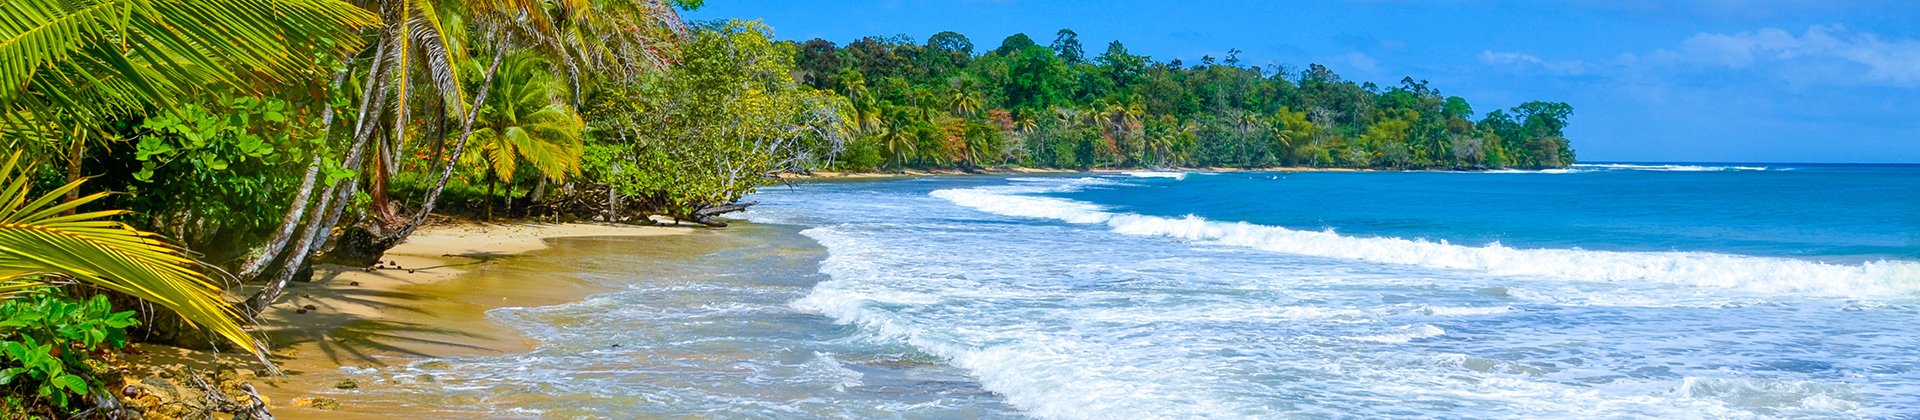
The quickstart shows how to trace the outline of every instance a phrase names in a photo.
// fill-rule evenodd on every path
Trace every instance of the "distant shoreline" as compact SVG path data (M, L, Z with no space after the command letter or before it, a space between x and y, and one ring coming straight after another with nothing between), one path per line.
M807 173L782 172L775 175L785 180L873 179L909 178L931 176L994 176L1032 174L1113 174L1167 172L1197 172L1220 173L1245 172L1356 172L1403 171L1395 169L1369 168L1346 168L1282 166L1276 167L1241 168L1225 167L1169 168L1152 169L1142 168L1106 168L1072 169L1031 168L1019 167L980 169L972 171L945 168L929 169L912 169L884 172L860 172L814 171ZM1477 172L1477 170L1453 170L1463 172ZM1431 169L1433 171L1451 171L1443 169ZM1429 169L1417 169L1422 172Z

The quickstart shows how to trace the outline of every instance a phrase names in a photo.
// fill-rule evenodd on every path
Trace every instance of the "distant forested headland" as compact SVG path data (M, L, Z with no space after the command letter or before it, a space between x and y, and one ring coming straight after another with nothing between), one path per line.
M1112 41L1098 54L1089 53L1072 30L1060 30L1046 46L1023 34L1012 35L990 50L955 32L941 32L920 43L906 36L861 38L843 46L823 39L792 43L796 78L808 87L837 93L850 101L855 131L833 166L847 171L937 167L968 168L1011 166L1062 168L1117 167L1248 167L1293 166L1388 168L1551 168L1569 166L1575 158L1563 131L1573 110L1567 103L1536 101L1486 113L1476 121L1474 109L1465 98L1444 95L1426 81L1408 77L1391 87L1345 80L1322 65L1261 67L1242 62L1237 49L1220 58L1202 57L1199 62L1161 61L1131 53L1121 41Z

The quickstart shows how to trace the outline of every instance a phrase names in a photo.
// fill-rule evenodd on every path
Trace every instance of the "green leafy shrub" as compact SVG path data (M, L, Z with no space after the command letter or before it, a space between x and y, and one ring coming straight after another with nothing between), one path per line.
M56 408L67 408L70 396L86 396L95 390L88 378L88 361L104 349L122 349L127 345L126 328L139 324L132 311L113 312L106 296L97 296L81 302L48 291L0 302L0 386L14 396L32 396Z

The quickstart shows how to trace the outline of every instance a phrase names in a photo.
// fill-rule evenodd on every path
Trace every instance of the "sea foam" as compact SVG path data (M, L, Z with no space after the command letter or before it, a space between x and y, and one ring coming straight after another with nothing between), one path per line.
M1131 177L1142 178L1169 178L1177 180L1184 180L1188 174L1184 172L1150 171L1132 171L1122 173Z
M1912 296L1920 293L1920 262L1877 261L1851 265L1802 260L1699 252L1628 252L1573 249L1519 249L1501 245L1469 246L1419 239L1343 235L1330 230L1310 231L1240 222L1213 221L1196 216L1166 217L1107 211L1097 204L1031 194L1073 191L1094 186L1113 186L1126 184L1087 178L987 187L936 190L930 195L967 207L999 215L1059 220L1075 224L1104 225L1114 232L1131 235L1159 236L1291 254L1433 268L1483 271L1494 275L1543 277L1567 280L1624 283L1645 282L1742 290L1756 293L1862 297Z
M1600 170L1624 170L1647 171L1683 172L1747 171L1766 171L1771 168L1760 166L1718 166L1674 164L1574 164L1569 167L1575 169Z

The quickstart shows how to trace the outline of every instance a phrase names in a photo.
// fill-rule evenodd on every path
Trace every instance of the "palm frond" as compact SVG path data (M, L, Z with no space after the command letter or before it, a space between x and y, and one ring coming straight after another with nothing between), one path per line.
M31 179L16 168L22 154L16 152L0 169L0 297L37 285L48 277L69 279L136 297L168 309L217 336L257 355L261 345L241 327L241 317L209 275L219 270L191 258L186 251L163 241L157 234L143 232L106 218L127 213L119 210L88 212L62 216L64 212L108 196L103 192L64 202L59 198L85 181L75 181L29 200Z
M308 77L319 71L315 54L336 55L359 48L358 29L379 23L377 17L340 0L11 0L0 11L0 113L29 113L41 121L96 121L132 110L163 109L209 86L225 86L245 90L264 91L286 82ZM0 133L22 121L0 120Z

